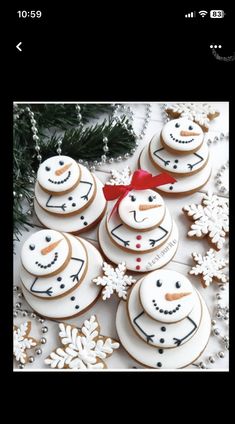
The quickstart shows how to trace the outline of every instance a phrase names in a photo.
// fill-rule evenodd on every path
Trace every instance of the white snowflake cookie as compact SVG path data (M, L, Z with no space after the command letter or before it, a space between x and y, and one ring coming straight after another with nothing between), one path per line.
M103 265L103 270L105 275L101 277L99 276L92 281L98 286L100 285L104 287L102 291L102 299L105 300L110 297L115 292L119 298L126 300L127 296L127 291L130 286L137 281L131 276L125 275L127 269L124 261L115 268L112 267L108 264L105 261Z
M165 109L166 113L172 118L184 117L193 121L200 125L204 132L208 132L209 126L210 121L214 119L220 115L220 112L207 103L177 103L173 104Z
M127 167L120 171L118 170L111 170L111 177L109 181L105 184L112 185L126 185L130 184L131 178L131 171L129 167Z
M229 231L229 206L228 199L221 198L215 195L209 193L203 196L202 205L192 204L183 206L183 210L189 218L195 222L191 226L187 236L192 237L203 238L204 236L208 236L209 240L217 250L221 249L225 241L225 238Z
M115 349L119 348L119 343L107 337L101 336L98 322L95 316L93 314L89 320L85 320L81 329L79 329L73 326L62 323L59 324L60 331L59 334L60 339L63 346L58 348L50 354L48 358L45 359L45 364L50 365L51 368L80 370L93 369L103 369L107 367L103 360L112 354Z
M217 282L226 283L228 280L228 276L221 271L228 264L228 260L222 258L218 258L214 250L215 249L209 249L204 256L200 254L196 253L192 253L192 257L196 264L189 272L189 274L199 276L201 277L201 282L204 288L208 287L215 279Z
M23 323L18 327L13 325L13 354L17 362L24 364L28 362L28 356L26 351L34 347L38 344L37 340L36 340L29 335L31 330L31 321L27 321Z

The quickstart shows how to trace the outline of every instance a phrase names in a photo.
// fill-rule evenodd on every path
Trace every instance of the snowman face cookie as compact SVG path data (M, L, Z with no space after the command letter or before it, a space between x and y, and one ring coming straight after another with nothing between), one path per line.
M159 194L152 190L133 190L122 200L120 204L118 209L120 218L123 223L132 228L140 231L144 231L155 227L160 224L164 217L165 211L165 207L164 202L162 198Z
M61 271L67 264L71 256L71 246L67 238L62 233L52 230L42 230L30 236L28 240L24 243L21 254L21 259L23 267L31 274L42 277L50 275L54 275Z
M69 190L73 189L78 184L80 177L80 169L78 165L72 158L65 156L55 156L48 159L41 164L38 171L37 179L41 187L47 192L56 194L60 194Z
M163 127L161 135L162 141L165 147L179 152L184 153L192 152L198 150L202 143L204 135L202 130L200 126L192 121L185 118L178 118L180 119L171 120Z
M181 274L174 271L164 270L159 270L154 273L152 273L144 279L140 287L140 301L146 313L154 319L163 322L178 322L190 314L195 304L195 292L189 280Z

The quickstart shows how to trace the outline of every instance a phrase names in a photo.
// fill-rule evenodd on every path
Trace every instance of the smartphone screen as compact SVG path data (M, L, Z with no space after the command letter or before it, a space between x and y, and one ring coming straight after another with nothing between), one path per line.
M154 5L133 9L117 4L105 9L101 4L77 7L65 4L55 7L16 6L10 16L14 26L13 49L15 76L12 82L13 234L13 372L110 371L136 373L229 371L229 134L234 106L233 89L235 50L232 35L233 17L231 8L220 9Z

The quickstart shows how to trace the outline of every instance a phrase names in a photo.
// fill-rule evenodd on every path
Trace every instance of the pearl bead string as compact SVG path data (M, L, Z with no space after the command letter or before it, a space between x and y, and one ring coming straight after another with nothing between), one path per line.
M225 195L229 195L229 188L228 183L229 185L228 177L226 182L224 175L227 170L228 173L229 169L229 161L227 161L227 163L221 166L218 172L215 177L215 184L217 187L218 192Z

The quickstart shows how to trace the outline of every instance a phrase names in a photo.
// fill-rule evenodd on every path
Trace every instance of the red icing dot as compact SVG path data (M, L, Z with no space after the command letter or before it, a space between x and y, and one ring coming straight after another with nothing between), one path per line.
M141 240L142 238L142 236L141 235L137 235L136 238L137 240Z
M136 248L140 248L141 246L142 245L138 243L137 245L136 243Z
M140 270L140 266L138 264L136 267L136 270Z
M137 258L136 260L137 262L141 262L141 258Z

